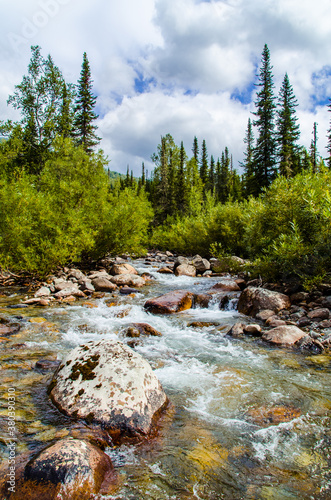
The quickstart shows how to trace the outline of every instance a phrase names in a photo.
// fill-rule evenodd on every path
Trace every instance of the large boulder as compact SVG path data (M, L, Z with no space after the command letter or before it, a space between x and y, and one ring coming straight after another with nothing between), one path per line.
M176 276L186 276L195 277L196 275L196 269L193 265L187 264L180 264L180 265L176 267L174 272Z
M123 286L136 287L138 288L143 286L146 284L145 280L141 277L134 274L120 274L122 275L117 275L112 277L110 281L118 286Z
M131 274L138 275L138 273L136 269L131 265L128 263L123 263L121 264L114 264L111 269L110 272L113 276L114 275Z
M190 292L186 290L176 290L163 295L146 301L143 307L149 312L159 314L176 313L185 310L189 309L192 307L194 299L194 295Z
M153 422L167 402L167 398L158 379L153 372L148 362L140 355L121 342L112 340L102 340L88 343L78 347L69 353L55 373L49 389L50 396L55 405L64 413L75 418L98 424L108 430L110 434L118 438L123 435L136 436L148 434L151 430Z
M262 339L270 343L277 345L288 346L292 346L300 340L307 335L306 333L296 326L292 325L282 325L284 326L279 326L268 331L263 334Z
M69 437L59 440L54 444L44 449L29 461L25 467L24 475L24 479L38 482L49 482L55 484L61 483L69 485L79 481L79 483L88 483L94 492L98 492L107 472L112 471L113 467L111 460L108 455L89 442Z
M262 288L250 287L250 286L241 292L238 304L238 311L243 314L251 316L256 316L260 312L267 309L276 312L278 312L283 309L288 309L291 305L289 297L286 295L278 292L272 291Z

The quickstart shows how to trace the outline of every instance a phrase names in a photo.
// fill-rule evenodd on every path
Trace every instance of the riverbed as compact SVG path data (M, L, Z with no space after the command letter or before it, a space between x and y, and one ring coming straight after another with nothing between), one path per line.
M57 304L47 307L7 308L23 301L22 290L0 290L0 316L20 322L22 326L20 332L0 341L0 425L0 458L6 460L8 452L6 444L7 389L15 389L17 453L36 452L56 439L66 436L75 423L60 413L49 400L46 389L53 373L34 368L39 359L62 359L69 350L88 341L108 338L129 341L122 332L132 323L148 323L162 333L162 337L146 337L139 339L134 349L149 361L171 402L169 409L162 419L159 434L147 442L106 448L118 473L118 490L103 498L130 500L170 500L263 499L267 500L300 499L326 499L331 497L331 356L327 354L314 356L291 350L270 347L255 338L235 339L226 336L229 326L246 319L236 311L236 301L230 301L227 310L220 310L217 299L206 309L192 309L176 314L159 316L146 313L142 305L148 299L176 289L186 289L195 293L204 293L217 281L217 277L178 277L158 273L157 268L138 260L131 262L140 273L148 271L155 278L137 293L131 296L105 294L102 298L81 299L71 304ZM189 326L193 321L212 323L208 326Z

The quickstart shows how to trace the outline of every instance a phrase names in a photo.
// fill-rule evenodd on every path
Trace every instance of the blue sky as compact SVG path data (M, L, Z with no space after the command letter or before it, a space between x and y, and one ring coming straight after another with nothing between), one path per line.
M15 118L15 113L5 102L26 71L29 62L31 45L40 45L44 56L50 53L68 82L76 82L79 77L83 51L87 52L92 71L97 102L99 134L102 138L101 146L110 158L110 169L125 172L128 164L137 176L143 161L148 169L153 167L149 157L155 152L161 136L170 133L179 145L182 139L189 154L196 135L200 144L205 138L209 153L217 158L227 145L233 156L235 168L243 157L245 133L248 119L254 109L256 77L264 44L269 46L273 68L276 96L287 71L299 104L297 111L301 132L300 143L309 148L314 122L318 123L318 150L325 157L326 136L331 116L326 106L331 94L331 0L210 0L36 0L1 0L0 41L0 119Z

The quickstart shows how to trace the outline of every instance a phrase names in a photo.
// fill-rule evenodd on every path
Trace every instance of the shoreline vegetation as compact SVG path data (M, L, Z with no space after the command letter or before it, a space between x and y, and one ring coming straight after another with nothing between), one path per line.
M163 136L152 159L156 167L149 176L143 164L141 177L135 179L128 169L126 177L107 170L108 161L102 150L94 151L101 139L97 136L95 104L89 60L84 52L80 79L76 85L66 82L50 56L43 58L40 47L34 45L27 73L7 102L21 112L21 121L0 123L0 169L0 286L41 280L59 268L73 264L87 268L107 256L123 254L144 255L148 247L183 254L218 258L230 272L248 272L251 278L296 284L308 292L318 285L330 283L331 245L331 157L323 160L318 153L316 123L313 128L313 140L308 150L298 144L300 133L296 115L297 102L287 74L276 99L269 50L265 44L257 84L255 120L248 119L242 175L234 168L232 155L226 147L218 159L208 156L206 141L202 140L201 153L195 136L190 159L182 143L178 147L170 134ZM246 260L241 267L231 260L232 255ZM331 127L328 133L328 150L331 156Z

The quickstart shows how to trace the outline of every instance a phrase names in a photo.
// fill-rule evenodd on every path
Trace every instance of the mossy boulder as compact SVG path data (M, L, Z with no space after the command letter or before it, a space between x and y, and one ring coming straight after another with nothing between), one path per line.
M50 396L55 405L64 413L77 419L83 419L91 423L99 424L113 435L120 437L123 435L132 436L146 435L152 430L152 426L160 412L167 403L167 398L159 381L146 360L140 355L121 342L112 340L102 340L85 344L74 349L62 362L54 376L49 389Z

